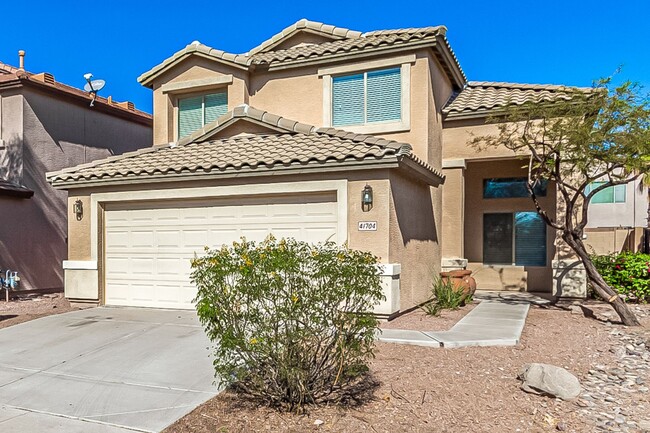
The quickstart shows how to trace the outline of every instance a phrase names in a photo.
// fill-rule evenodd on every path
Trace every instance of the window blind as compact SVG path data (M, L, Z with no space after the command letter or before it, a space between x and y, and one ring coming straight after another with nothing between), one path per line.
M365 103L364 74L351 75L333 78L332 87L332 122L333 126L338 126L360 124L365 123Z
M399 121L401 118L401 81L400 68L369 72L367 74L367 123L389 121Z
M204 100L205 107L204 120L204 124L210 123L227 112L227 92L221 92L219 93L205 95Z
M203 115L202 104L203 100L202 96L180 99L178 104L179 110L179 138L184 137L199 129L203 126Z
M521 266L546 266L546 224L537 212L515 212L515 264Z

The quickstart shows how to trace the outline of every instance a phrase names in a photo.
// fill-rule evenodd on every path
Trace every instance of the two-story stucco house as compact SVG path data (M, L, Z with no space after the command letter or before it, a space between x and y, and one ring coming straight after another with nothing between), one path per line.
M56 81L50 73L31 73L24 70L24 52L20 51L20 65L16 68L0 62L0 211L2 215L0 226L0 269L18 271L21 278L21 289L62 289L64 284L62 265L68 254L67 235L68 218L75 220L75 214L68 214L67 193L53 188L46 180L44 173L76 165L150 145L152 134L152 120L149 114L136 110L130 102L117 103L105 98L98 97L93 107L90 107L91 96L83 91Z
M426 301L432 279L441 269L472 268L481 288L581 295L574 284L568 292L556 272L581 282L578 269L563 269L568 263L558 259L554 245L555 234L540 221L525 190L522 162L506 149L481 153L467 144L473 135L495 130L485 119L509 103L519 103L562 92L561 86L468 82L446 38L445 26L362 32L301 20L244 54L232 54L194 42L139 77L140 82L154 91L154 147L48 174L53 187L69 191L69 207L79 200L87 211L83 219L69 219L69 259L75 263L66 268L66 295L73 300L119 305L191 308L195 291L189 280L190 259L206 245L213 247L244 237L259 241L270 233L314 242L331 240L374 253L381 261L387 301L376 310L387 317ZM538 195L552 207L555 203L554 185L542 185Z

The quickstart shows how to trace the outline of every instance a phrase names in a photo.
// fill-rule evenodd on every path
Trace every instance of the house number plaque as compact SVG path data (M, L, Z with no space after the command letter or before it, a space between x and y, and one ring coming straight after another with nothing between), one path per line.
M358 230L361 231L377 231L377 222L375 221L360 221L358 224Z

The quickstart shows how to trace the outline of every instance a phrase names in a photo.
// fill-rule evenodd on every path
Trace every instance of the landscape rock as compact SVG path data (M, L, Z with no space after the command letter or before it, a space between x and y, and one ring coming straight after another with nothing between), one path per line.
M560 398L563 400L573 400L580 394L581 388L579 380L572 374L563 368L547 364L536 363L532 363L524 366L518 377L523 382L521 387L524 391L535 394L544 395Z

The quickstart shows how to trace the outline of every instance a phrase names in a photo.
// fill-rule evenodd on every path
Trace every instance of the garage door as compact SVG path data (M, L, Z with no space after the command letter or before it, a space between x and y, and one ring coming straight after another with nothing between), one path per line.
M105 304L112 305L189 309L194 308L192 301L197 291L190 282L190 261L196 254L204 254L205 245L214 248L238 240L243 236L249 240L260 241L271 233L278 238L291 237L308 242L335 241L337 232L337 207L335 193L306 195L291 197L274 196L205 201L190 203L161 203L145 205L107 205L105 216Z

